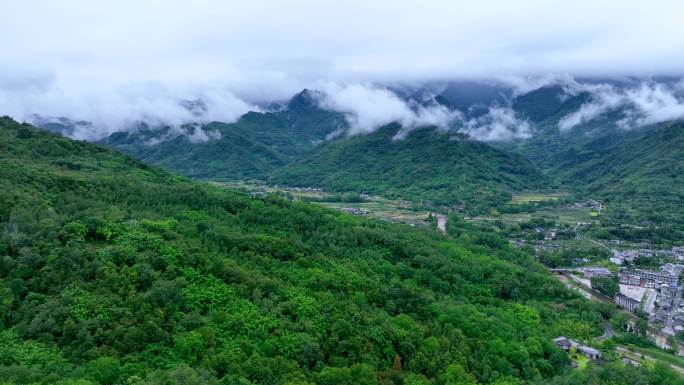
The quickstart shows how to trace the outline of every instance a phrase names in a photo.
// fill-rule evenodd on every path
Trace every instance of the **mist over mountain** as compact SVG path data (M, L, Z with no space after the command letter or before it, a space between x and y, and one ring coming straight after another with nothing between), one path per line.
M609 175L583 172L592 164L620 159L623 147L657 134L662 125L674 124L683 117L681 80L673 79L576 79L565 76L522 80L432 83L421 85L386 86L369 84L341 85L330 83L318 90L304 89L286 102L274 101L241 116L235 122L187 123L180 125L152 125L142 122L98 140L104 144L119 149L142 160L195 178L219 180L255 179L288 185L322 187L336 191L348 190L457 205L479 210L505 205L512 194L525 190L563 186L574 190L580 186L596 186L591 191L599 196L610 190L613 198L624 198L629 185L615 178L611 183L588 179L580 175ZM80 130L92 128L92 123L55 119L38 123L46 128L71 137ZM639 182L659 187L656 192L678 199L678 189L669 189L643 165ZM201 99L180 104L200 116L206 108ZM665 146L654 145L654 156L664 156ZM634 202L646 198L647 190L633 194ZM680 167L681 159L670 157L671 167ZM642 209L653 205L634 205L637 211L645 213Z
M404 128L398 137L417 127L434 126L444 130L465 133L476 140L499 141L530 138L538 131L542 122L548 126L553 115L553 125L564 131L611 115L612 126L631 129L684 118L684 80L674 78L654 79L633 78L617 79L575 79L569 76L555 77L509 78L505 80L444 82L415 85L358 83L343 85L328 82L319 89L307 90L311 103L321 109L342 114L347 122L346 136L369 133L389 123L398 123ZM126 117L129 111L124 111L116 124L91 116L92 120L78 119L74 116L51 116L39 111L28 115L27 120L42 127L58 131L72 138L98 140L118 131L134 131L142 125L150 129L170 127L179 135L187 135L181 126L191 124L203 125L212 122L233 123L248 111L256 112L289 108L282 100L241 101L228 94L227 98L216 97L217 93L214 98L168 99L169 107L155 116L138 113L136 118ZM193 137L192 141L206 141L217 137L206 133L200 129ZM232 110L237 103L243 113L223 112ZM180 112L167 115L173 109Z

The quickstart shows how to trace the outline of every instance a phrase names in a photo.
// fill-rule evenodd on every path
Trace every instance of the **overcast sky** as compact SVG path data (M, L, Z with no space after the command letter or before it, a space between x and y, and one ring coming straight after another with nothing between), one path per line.
M361 82L413 82L458 78L558 74L609 76L632 75L681 75L684 71L684 1L577 0L420 1L340 1L312 0L271 1L81 0L0 0L0 94L0 108L17 110L28 102L47 110L55 100L68 100L73 109L86 98L115 92L121 100L142 94L196 96L227 91L247 100L287 97L300 89L331 82L338 84Z
M328 1L324 0L290 1L197 1L153 0L139 1L1 0L0 33L2 84L20 85L26 81L51 80L65 87L83 89L134 82L157 82L172 86L210 83L226 85L238 92L275 92L264 87L289 92L307 83L323 80L334 81L422 80L431 78L556 73L611 75L682 74L684 64L684 1L581 0L577 1L528 0L474 1Z

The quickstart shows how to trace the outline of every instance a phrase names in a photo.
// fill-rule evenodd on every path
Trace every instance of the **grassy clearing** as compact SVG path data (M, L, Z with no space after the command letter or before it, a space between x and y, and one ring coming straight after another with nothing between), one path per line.
M339 202L324 202L325 198L335 195L322 191L313 191L306 189L289 188L276 186L270 186L257 181L236 181L234 182L212 182L218 185L251 193L258 192L289 194L295 199L316 199L322 201L312 201L311 203L338 210L350 208L356 208L366 210L368 217L413 225L425 225L430 212L424 210L416 210L404 207L402 201L388 199L378 196L373 196L369 200L357 203Z
M578 222L589 222L596 218L592 217L590 208L571 208L564 206L560 206L541 210L531 213L500 214L496 216L481 216L469 218L472 221L491 221L500 220L505 224L511 225L529 221L530 219L539 217L553 219L560 224L574 225Z
M562 192L541 193L539 192L531 192L527 193L522 193L513 195L511 203L515 205L519 204L523 204L533 202L539 202L553 200L557 200L568 195L568 193Z
M321 202L312 202L330 208L341 210L345 208L356 208L368 210L367 216L373 218L388 220L395 222L413 224L413 225L424 224L429 215L429 211L419 211L401 208L398 203L387 200L376 200L372 201L359 203Z

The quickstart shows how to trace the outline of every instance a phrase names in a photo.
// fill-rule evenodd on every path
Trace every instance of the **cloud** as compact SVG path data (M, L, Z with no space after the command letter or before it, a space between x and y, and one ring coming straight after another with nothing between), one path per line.
M662 84L643 84L636 88L627 90L625 94L631 105L630 113L626 120L626 125L637 126L642 126L680 119L684 118L684 100L678 98L670 88Z
M189 124L171 126L169 130L162 135L148 139L143 144L147 146L154 146L179 136L185 136L190 143L201 143L213 140L217 140L221 138L221 133L217 130L210 130L198 123L191 123Z
M531 137L533 133L530 123L525 120L519 119L511 108L499 106L491 106L486 114L465 121L459 131L467 133L473 139L484 141L503 141L515 139L526 139Z
M399 123L403 128L397 138L400 138L413 128L425 126L434 126L445 130L461 114L456 111L452 111L445 107L437 104L426 106L404 100L388 89L382 87L366 84L351 84L342 86L334 83L328 83L322 89L322 95L319 101L321 107L327 109L343 113L349 124L348 135L366 134L374 131L378 128L391 123Z
M642 82L635 86L619 87L608 84L583 84L577 83L577 89L591 93L591 100L583 105L576 111L567 115L560 120L558 125L561 130L569 130L578 125L585 123L609 112L619 111L625 116L617 123L624 128L639 127L684 118L684 100L677 96L675 89L665 84L650 82Z
M522 76L501 76L494 78L499 82L513 88L513 96L523 95L530 92L547 86L558 85L562 86L571 92L577 87L577 83L573 77L568 73L551 73L547 74L542 74Z
M134 84L113 88L101 88L89 90L78 90L63 88L53 80L38 82L29 80L15 81L12 87L0 88L0 113L9 115L19 120L35 122L37 117L44 121L60 117L66 117L73 121L91 123L75 125L69 135L77 139L90 140L100 139L114 132L133 129L138 123L143 122L152 127L165 126L178 126L189 123L207 123L213 121L233 122L249 110L258 110L258 108L238 98L228 91L210 86L181 87L173 89L151 82ZM200 140L213 137L198 130L193 131L193 140ZM201 108L189 108L187 101L201 101Z
M344 3L324 0L225 2L217 0L200 0L189 6L182 0L121 0L102 3L84 0L26 0L4 2L0 18L0 43L4 53L0 69L0 113L24 120L35 114L67 117L94 123L78 127L76 134L81 139L95 139L141 120L176 125L190 121L233 120L263 100L281 100L305 88L322 89L321 84L338 84L329 102L332 107L345 112L359 134L395 119L408 127L425 124L446 125L455 115L443 108L412 105L393 97L390 92L367 84L419 84L464 79L496 79L514 86L519 94L552 83L563 82L564 73L580 76L682 75L684 31L681 25L684 3L677 1L624 2L620 0L559 2L489 0L474 2L396 0L392 2L352 0ZM660 94L632 106L649 122L662 116L650 110L657 107L664 116L678 116L678 107ZM594 105L589 105L565 124L569 127L611 109L610 100L597 99ZM183 100L205 100L207 108L197 114L179 105ZM377 105L379 110L348 100L353 96ZM505 121L494 112L492 122Z
M194 1L191 7L182 0L121 0L102 3L85 0L25 0L4 2L0 18L0 44L3 48L3 64L15 69L4 74L11 79L30 67L52 75L66 94L93 92L150 81L172 88L218 84L244 100L283 98L307 87L314 88L318 82L334 82L339 84L417 82L438 80L540 75L548 73L568 73L581 76L682 74L684 31L681 25L684 3L672 0L656 0L645 2L613 0L560 2L488 0L473 2L395 0L390 2L310 0L229 2L209 0Z
M612 85L601 84L594 86L575 86L576 91L584 90L589 91L592 95L592 100L580 106L578 110L565 116L559 121L558 126L562 131L566 131L580 124L582 124L594 119L601 115L614 110L625 104L625 99L624 95Z
M430 100L427 95L419 93L421 104L411 99L401 98L390 89L368 84L354 84L343 86L329 83L322 91L319 102L321 107L343 113L346 117L350 127L347 131L347 135L357 135L370 133L383 126L392 123L399 123L402 127L393 139L400 140L415 128L431 126L446 131L455 130L469 134L471 138L484 141L499 141L528 138L532 136L532 127L528 121L520 119L509 106L490 106L486 114L478 117L468 118L459 110L452 110L435 103L424 103ZM411 92L406 92L406 96Z

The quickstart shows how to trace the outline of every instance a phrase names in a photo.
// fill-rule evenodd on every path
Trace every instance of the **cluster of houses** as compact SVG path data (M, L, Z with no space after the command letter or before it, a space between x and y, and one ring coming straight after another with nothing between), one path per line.
M569 205L568 204L568 208L583 208L587 207L591 208L591 209L599 212L606 207L605 206L602 202L597 201L593 199L589 199L585 202L576 202Z
M283 187L283 189L294 192L301 192L314 193L323 192L322 188L306 187ZM277 185L274 187L277 189L282 188Z
M354 215L365 215L369 214L369 211L365 209L361 208L351 207L344 207L346 208L341 208L341 211Z
M533 245L534 249L538 252L541 250L555 249L559 249L562 245L555 243L551 243L546 241L538 240L533 240L529 241L521 238L522 239L514 239L508 241L515 247L523 247L529 244Z
M614 250L610 261L615 264L622 265L626 262L632 263L637 257L644 257L648 258L659 257L672 258L680 261L684 261L684 246L676 246L669 250L661 249L655 250L646 248L642 249L623 250L623 251Z
M629 271L623 268L619 276L619 283L632 286L638 286L648 288L659 288L663 285L668 285L674 288L678 286L679 277L684 267L684 265L666 264L661 267L661 271L656 271L641 269L636 269L633 271Z
M674 258L679 261L684 261L684 246L677 246L673 247L669 250L655 250L654 252L655 256L662 257L667 257Z
M677 290L679 282L679 277L684 269L684 265L668 263L662 266L659 271L640 269L629 271L623 268L619 275L619 284L658 290L654 301L656 312L651 312L650 322L662 322L672 332L684 331L684 308L680 305L680 301ZM615 303L624 308L630 311L634 311L640 307L640 302L621 294L617 294L614 299Z
M554 343L561 349L566 351L570 351L574 348L577 352L585 356L593 361L599 360L601 357L601 352L594 348L578 343L578 342L563 336L561 336L554 339Z

